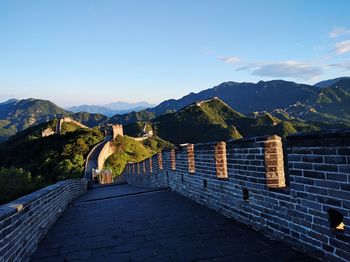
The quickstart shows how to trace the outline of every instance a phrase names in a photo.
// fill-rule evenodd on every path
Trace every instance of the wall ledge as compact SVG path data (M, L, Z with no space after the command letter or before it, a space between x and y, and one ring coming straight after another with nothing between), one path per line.
M39 242L46 233L56 221L72 200L86 192L87 188L87 179L74 179L62 181L53 184L32 193L0 206L0 241L3 245L0 246L0 261L24 261L28 260L30 256L36 249ZM26 244L29 238L32 242L31 246ZM20 232L15 234L12 232Z

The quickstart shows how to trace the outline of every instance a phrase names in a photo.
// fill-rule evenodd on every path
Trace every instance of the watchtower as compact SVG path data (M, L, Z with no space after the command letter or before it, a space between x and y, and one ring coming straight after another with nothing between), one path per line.
M112 125L113 135L113 139L118 135L122 136L124 135L123 132L123 125L119 124L114 124L116 125Z
M119 135L123 136L123 125L119 124L111 124L107 125L107 126L105 130L106 136L111 136L113 140L114 140L117 135Z

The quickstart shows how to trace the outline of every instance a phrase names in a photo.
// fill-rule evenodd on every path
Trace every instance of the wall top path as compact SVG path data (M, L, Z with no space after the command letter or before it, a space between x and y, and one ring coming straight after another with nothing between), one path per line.
M321 131L306 133L298 133L287 136L287 145L290 146L304 146L304 147L308 146L312 147L313 146L329 146L327 147L335 146L333 147L340 146L350 146L350 129L337 129L333 130Z

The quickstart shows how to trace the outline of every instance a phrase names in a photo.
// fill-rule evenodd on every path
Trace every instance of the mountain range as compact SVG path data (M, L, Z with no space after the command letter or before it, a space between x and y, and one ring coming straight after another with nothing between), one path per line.
M243 113L249 113L255 111L270 111L279 108L283 108L298 101L305 102L310 97L317 94L319 88L312 86L279 80L265 82L261 81L257 83L248 83L226 82L212 88L204 90L196 94L195 93L191 93L177 100L172 99L164 101L157 106L149 110L157 115L160 115L167 112L176 111L194 102L208 99L214 97L218 97L230 106Z
M117 114L125 114L133 111L137 112L145 109L148 108L154 107L155 105L143 101L141 102L134 103L120 102L111 103L104 105L85 105L75 106L67 108L67 110L75 113L82 112L93 113L102 114L108 117L110 117Z
M268 112L272 114L282 114L289 119L297 118L302 120L313 121L319 121L329 123L350 123L349 108L350 78L345 77L341 78L329 80L330 86L321 88L317 85L324 85L327 81L320 82L313 86L280 80L266 81L261 81L257 83L247 83L225 82L215 87L204 90L198 93L191 93L177 100L173 99L167 100L155 107L146 109L142 111L113 116L111 122L118 122L124 124L128 124L135 121L150 120L165 113L174 112L192 103L217 97L236 110L244 114L249 114L263 112Z
M54 117L58 114L65 114L68 112L49 101L30 98L31 99L20 100L12 99L0 104L0 141L3 140L19 131L23 130L35 124L46 122Z
M123 114L117 114L110 117L103 114L84 112L75 113L64 109L47 100L32 99L18 100L13 99L0 104L0 140L4 140L15 133L32 125L45 122L59 115L67 115L84 124L91 127L106 123L119 123L126 125L141 121L153 122L155 127L161 133L161 124L157 125L158 119L168 123L172 117L174 121L184 113L171 114L199 101L204 101L216 97L233 110L246 118L261 120L262 115L270 119L275 118L284 123L292 123L295 131L300 131L294 126L303 124L319 128L333 128L350 126L350 77L345 77L323 81L312 86L282 80L262 81L255 83L248 83L226 82L212 88L204 90L196 94L191 93L177 100L173 99L167 100L155 107ZM230 129L233 135L228 137L243 136L248 136L250 132L245 132L236 122L232 124L229 120L219 120L223 127ZM215 113L215 109L210 115L221 114L221 110ZM259 123L250 120L252 126ZM233 125L237 130L228 128ZM195 114L197 111L186 110Z
M341 80L343 80L350 79L350 77L337 77L339 78L330 79L319 82L313 85L320 88L328 87L340 81Z
M233 109L223 101L215 97L207 100L191 104L173 113L164 114L151 121L153 128L155 134L163 139L176 144L185 143L193 143L234 139L272 134L276 134L284 137L288 134L303 131L309 132L321 129L320 125L308 123L297 120L282 120L266 112L252 117L247 116Z
M106 122L108 118L104 115L100 114L92 114L83 112L75 113L67 111L48 100L30 98L28 99L20 100L12 99L2 103L0 103L0 141L5 140L12 135L33 125L43 123L53 119L61 115L69 116L75 120L80 122L90 127L96 126L101 123Z

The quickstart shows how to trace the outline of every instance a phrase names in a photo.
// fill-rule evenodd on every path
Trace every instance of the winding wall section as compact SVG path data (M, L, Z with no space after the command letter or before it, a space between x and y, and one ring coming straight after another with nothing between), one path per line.
M73 123L81 128L90 128L68 117L63 117L65 118L61 118L57 120L55 133L57 134L61 134L62 130L62 124L65 122L69 123Z

